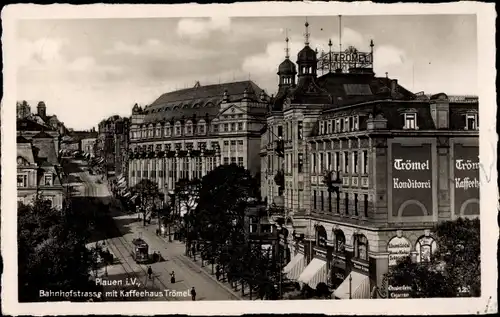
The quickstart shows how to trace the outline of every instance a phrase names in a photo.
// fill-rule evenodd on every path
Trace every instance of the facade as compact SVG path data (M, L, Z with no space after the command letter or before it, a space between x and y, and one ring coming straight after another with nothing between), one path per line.
M118 179L122 178L126 181L128 177L128 157L129 135L129 118L119 118L115 123L114 143L115 163L115 174Z
M431 230L437 222L462 217L479 217L479 134L478 98L471 96L453 97L442 93L431 96L410 92L388 77L376 77L373 71L373 41L367 54L350 47L344 52L318 54L310 47L306 36L306 46L298 53L297 67L287 57L279 67L280 84L276 98L272 100L267 119L267 128L261 140L261 192L267 199L272 221L283 225L282 231L286 236L286 244L293 256L284 270L288 277L315 288L319 282L327 283L333 290L336 298L369 298L376 287L380 296L406 296L403 291L393 289L384 277L390 265L395 265L399 257L409 255L416 261L426 261L437 246ZM318 77L319 71L326 73Z
M52 136L44 132L40 132L31 139L31 141L21 136L17 136L17 188L18 202L28 204L38 197L50 201L53 207L57 209L62 209L64 198L64 189L61 182L59 165L57 159L57 155Z
M89 158L91 158L95 157L95 155L94 150L97 139L98 138L84 138L80 140L81 146L81 151L85 154L89 156Z
M148 178L157 182L161 191L165 193L173 190L176 182L182 178L200 178L220 164L235 163L251 171L254 176L260 173L259 146L261 130L265 123L266 106L268 99L264 91L251 81L244 81L214 85L202 86L198 83L192 88L167 93L161 96L154 102L143 109L135 104L130 123L130 133L128 183L131 188L143 178Z
M115 126L115 122L121 119L118 115L116 115L100 122L98 126L98 133L95 152L96 152L96 155L104 160L105 169L107 173L115 174L116 164L116 158L115 135L116 131Z

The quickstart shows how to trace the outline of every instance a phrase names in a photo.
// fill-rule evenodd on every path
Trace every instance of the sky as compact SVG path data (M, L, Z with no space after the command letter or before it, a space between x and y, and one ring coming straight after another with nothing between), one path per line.
M251 79L269 94L276 93L278 78L276 69L285 56L285 38L288 33L291 60L295 62L297 54L304 46L305 17L281 17L207 18L189 18L22 20L18 24L16 37L17 79L17 100L27 100L35 112L37 103L42 100L46 103L48 114L56 114L67 127L79 130L95 127L102 120L112 115L129 116L134 103L142 105L150 104L163 93L194 86L197 80L203 85ZM418 16L342 16L342 47L353 45L360 51L368 52L371 38L374 42L374 70L377 76L395 78L403 86L413 92L460 94L477 94L477 32L475 15L422 15ZM332 39L334 51L339 49L339 20L337 16L309 17L310 47L327 50L328 39Z

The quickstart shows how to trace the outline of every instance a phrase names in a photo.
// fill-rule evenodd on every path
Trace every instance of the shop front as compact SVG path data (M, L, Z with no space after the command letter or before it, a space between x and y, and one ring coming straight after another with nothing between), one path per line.
M349 262L350 272L334 292L334 297L337 299L366 299L370 298L370 269L368 253L368 241L364 235L360 234L356 234L354 237L354 250Z
M344 234L341 230L337 229L333 231L334 241L332 252L332 259L330 267L329 282L329 286L333 289L337 289L342 283L346 278L347 274L347 270L345 248L345 238Z
M331 248L328 248L327 243L327 234L325 228L322 226L316 226L316 242L312 249L312 259L304 270L299 277L298 280L301 284L306 284L314 290L319 283L328 283L328 270L329 264L331 257Z
M285 267L284 266L283 272L288 279L294 281L298 279L300 275L303 271L306 265L306 260L304 254L304 248L303 244L298 244L298 251L291 259Z
M388 270L398 265L398 263L408 257L411 257L412 251L412 246L410 240L403 236L401 231L398 231L396 236L391 239L388 243L387 247L388 257ZM411 285L396 285L389 278L387 288L387 298L410 298Z

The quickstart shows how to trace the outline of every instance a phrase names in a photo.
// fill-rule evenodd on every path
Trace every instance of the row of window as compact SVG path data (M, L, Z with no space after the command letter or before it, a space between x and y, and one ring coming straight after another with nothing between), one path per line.
M158 172L155 164L150 165L149 168L137 162L133 162L131 169L131 177L154 178L175 178L177 173L177 164L172 164L168 163L164 166L158 164ZM191 176L194 178L201 178L203 170L202 167L202 158L185 159L179 162L179 169L180 178L188 178ZM216 159L213 157L205 158L206 166L206 173L216 168ZM189 170L190 168L191 162L194 162L192 166L191 175ZM168 168L168 174L166 173Z
M172 127L169 122L162 127L160 124L155 127L132 128L130 132L130 139L151 138L171 137L201 135L206 135L207 131L205 122L203 121L195 125L191 123L187 123L183 127L179 121ZM210 124L212 133L227 132L239 132L245 130L245 122L234 122L230 123L214 123Z
M207 150L208 142L197 142L196 147L193 142L178 142L175 143L156 144L156 148L154 144L143 145L139 145L133 150L137 149L137 151L154 151L152 150L161 151L187 150L195 150L193 149L203 150L201 149ZM219 148L219 141L211 141L210 144L210 150L215 150Z
M347 174L359 174L366 175L368 172L368 164L369 162L367 150L362 150L360 151L352 151L317 153L311 153L311 171L313 174L325 172L325 170L334 171L341 171Z
M340 214L341 205L343 204L344 209L346 215L360 216L359 204L362 200L363 204L363 216L368 217L368 194L360 194L354 193L351 201L350 193L345 193L344 199L340 198L339 194L335 193L331 194L330 196L322 191L319 191L319 196L317 190L313 190L312 196L313 208L314 210L327 211L333 213L334 208L336 214Z
M294 131L295 130L296 131L296 135L298 140L302 140L304 139L303 128L303 121L297 121L297 124L295 125L291 122L285 122L284 124L284 128L282 125L278 125L275 127L276 128L271 130L270 134L270 138L269 138L271 142L273 141L275 137L280 138L285 140L289 140L293 139Z
M324 135L328 134L345 132L358 131L359 129L359 116L348 116L350 117L341 118L326 120L321 120L319 123L319 135Z
M27 174L18 174L17 177L17 187L20 188L24 188L29 187L28 176ZM45 174L43 178L43 182L39 185L44 186L53 186L53 176L50 174Z

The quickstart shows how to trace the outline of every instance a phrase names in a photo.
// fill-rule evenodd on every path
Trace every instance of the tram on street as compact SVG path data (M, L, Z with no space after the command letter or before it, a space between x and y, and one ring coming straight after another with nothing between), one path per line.
M137 264L138 263L147 263L149 260L149 247L147 243L142 239L141 238L137 238L132 241L134 245L134 250L133 257Z

